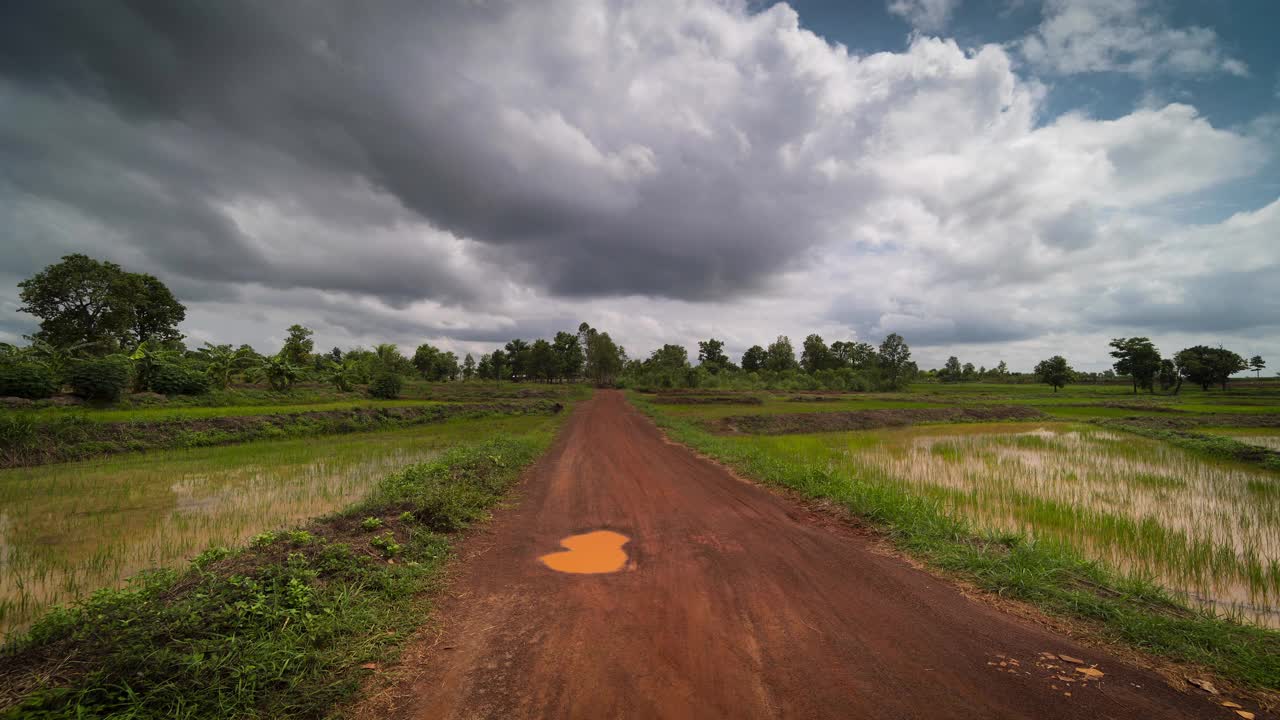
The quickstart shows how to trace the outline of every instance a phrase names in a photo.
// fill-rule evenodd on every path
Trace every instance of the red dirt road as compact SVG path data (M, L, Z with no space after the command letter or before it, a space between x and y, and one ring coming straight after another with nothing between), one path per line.
M524 479L517 507L498 512L493 523L464 546L465 564L439 612L444 634L410 671L415 676L384 698L379 717L420 718L1052 718L1236 718L1207 699L1174 692L1157 676L965 597L950 585L874 549L870 541L814 523L807 512L666 440L619 392L603 391L577 409L555 446ZM537 557L561 550L561 538L601 528L628 535L628 566L615 574L561 574L538 563ZM1103 678L1066 683L1053 675L1086 678L1066 662L1043 668L1040 652L1062 653L1096 664Z

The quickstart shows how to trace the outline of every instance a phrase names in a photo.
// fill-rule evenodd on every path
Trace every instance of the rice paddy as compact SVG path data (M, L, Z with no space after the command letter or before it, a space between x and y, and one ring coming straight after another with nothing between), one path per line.
M66 603L100 588L121 586L126 578L145 568L178 565L209 547L234 545L262 531L286 527L345 506L361 498L375 482L397 468L431 458L448 445L481 432L518 432L550 422L545 417L507 417L457 421L396 431L246 444L228 447L154 453L106 461L84 462L0 471L0 633L8 634L23 628L49 605Z
M1270 627L1280 627L1280 476L1246 466L1205 460L1160 442L1082 425L1042 423L915 427L907 429L754 439L778 452L798 455L810 462L823 453L829 470L841 475L896 485L937 502L946 512L963 516L982 529L1019 533L1039 541L1070 546L1116 570L1154 581L1193 604Z

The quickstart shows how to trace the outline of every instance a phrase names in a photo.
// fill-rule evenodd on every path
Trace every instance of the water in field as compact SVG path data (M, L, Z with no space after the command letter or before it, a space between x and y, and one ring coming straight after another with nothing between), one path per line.
M870 444L865 437L840 454L840 463L905 485L975 520L979 526L1020 532L1032 537L1071 544L1114 568L1150 578L1196 604L1271 626L1280 626L1280 475L1235 464L1205 461L1171 446L1144 438L1074 427L937 426L878 432Z
M376 481L399 467L432 457L437 445L420 429L163 453L109 460L0 471L0 635L25 627L46 606L67 602L99 588L117 586L140 569L178 565L212 545L234 545L261 531L288 526L349 504L364 495Z

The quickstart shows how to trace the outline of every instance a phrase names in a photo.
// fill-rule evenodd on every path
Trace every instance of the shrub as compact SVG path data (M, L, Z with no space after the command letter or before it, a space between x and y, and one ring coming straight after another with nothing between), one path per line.
M71 366L67 380L75 395L84 399L94 401L113 402L119 399L129 382L129 365L125 359L118 357L107 357L78 361Z
M383 372L376 376L372 381L368 389L369 395L376 398L387 399L395 399L400 395L402 384L401 378L397 374L390 372Z
M37 363L21 362L0 365L0 396L25 398L34 400L47 398L57 392L59 385L52 371L46 367Z
M167 395L199 395L208 391L208 379L203 375L189 368L170 363L164 363L153 367L149 380L148 390Z

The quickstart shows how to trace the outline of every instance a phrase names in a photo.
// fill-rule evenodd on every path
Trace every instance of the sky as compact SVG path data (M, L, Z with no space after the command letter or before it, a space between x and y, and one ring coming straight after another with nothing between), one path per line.
M660 345L718 337L732 355L781 335L876 342L892 331L904 336L921 368L940 366L946 358L1023 370L1056 353L1081 370L1104 369L1110 337L1146 334L1167 353L1199 343L1280 360L1280 49L1280 5L1269 0L800 0L788 5L741 0L338 2L99 3L49 0L0 9L0 341L16 342L37 326L19 311L17 282L75 251L159 276L187 306L186 342L245 343L274 351L294 322L314 328L318 348L430 343L477 356L515 337L541 338L588 321L641 358Z

